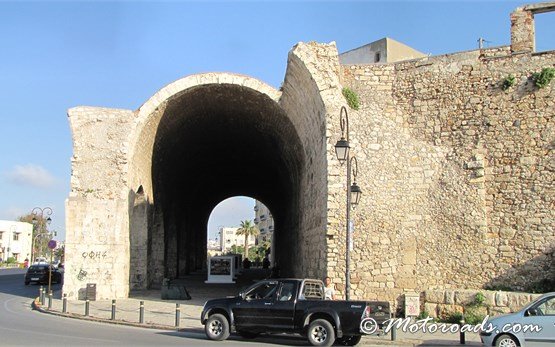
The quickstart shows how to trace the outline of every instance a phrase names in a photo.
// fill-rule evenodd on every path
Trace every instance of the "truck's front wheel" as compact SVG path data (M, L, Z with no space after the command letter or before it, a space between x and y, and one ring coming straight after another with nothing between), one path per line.
M228 338L230 334L229 323L227 319L224 315L220 314L215 314L210 316L206 322L205 327L205 333L209 339L219 341L224 340Z
M311 345L316 346L332 346L335 340L335 334L334 329L331 323L324 319L317 319L310 323L307 333L308 340Z

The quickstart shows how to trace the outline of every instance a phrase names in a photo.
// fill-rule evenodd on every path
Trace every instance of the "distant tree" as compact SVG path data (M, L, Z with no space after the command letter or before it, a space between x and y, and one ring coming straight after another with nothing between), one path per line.
M35 214L30 213L17 218L21 222L25 222L29 223L33 225L32 239L33 245L33 257L44 256L47 254L48 250L47 246L49 239L47 236L49 224L47 220L48 216L35 215ZM35 237L40 234L43 234L43 236ZM35 259L31 259L32 262Z
M242 246L232 245L227 253L227 255L237 254L241 254L244 253L244 247Z
M241 222L240 227L235 234L239 235L243 235L245 239L244 244L244 258L248 258L248 238L251 236L258 236L260 232L256 226L252 224L251 220L246 220Z
M65 260L65 245L64 245L60 247L56 249L55 248L54 254L55 256L59 261L63 263Z

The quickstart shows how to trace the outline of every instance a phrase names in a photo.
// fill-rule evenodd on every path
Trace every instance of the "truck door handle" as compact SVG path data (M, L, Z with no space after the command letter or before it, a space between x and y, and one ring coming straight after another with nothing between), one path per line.
M269 306L273 304L271 302L267 302L263 304L266 306Z

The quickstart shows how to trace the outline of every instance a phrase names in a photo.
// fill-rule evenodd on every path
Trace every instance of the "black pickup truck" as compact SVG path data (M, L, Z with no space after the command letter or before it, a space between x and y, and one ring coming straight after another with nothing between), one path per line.
M233 331L246 338L253 338L262 333L296 333L306 337L313 346L330 346L334 343L349 346L356 345L360 340L363 333L360 328L362 320L370 320L379 326L390 318L389 302L379 302L324 300L324 286L322 281L307 279L281 279L261 281L243 291L236 297L210 300L205 303L201 316L201 321L204 326L207 337L212 340L225 340Z

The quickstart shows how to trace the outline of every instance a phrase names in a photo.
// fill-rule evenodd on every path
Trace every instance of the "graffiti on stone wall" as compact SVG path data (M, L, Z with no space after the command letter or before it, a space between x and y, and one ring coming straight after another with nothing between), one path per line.
M82 252L82 257L85 259L97 260L102 259L104 259L108 256L107 251L91 251L93 250L86 252Z
M85 271L82 269L80 269L79 274L78 272L77 278L79 281L83 281L86 277L87 275L87 271Z
M90 269L84 270L86 269L81 268L77 274L76 278L80 281L84 281L85 279L94 280L101 280L111 281L112 279L112 274L110 270L96 269Z

